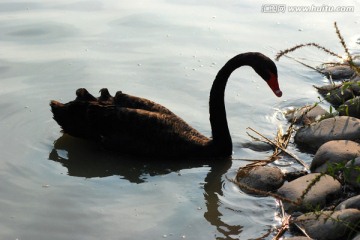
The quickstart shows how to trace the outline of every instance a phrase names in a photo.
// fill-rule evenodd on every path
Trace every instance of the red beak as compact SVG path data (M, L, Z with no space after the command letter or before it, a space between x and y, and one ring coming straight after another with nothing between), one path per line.
M281 97L282 96L282 92L279 87L278 80L276 75L272 73L270 73L270 78L267 82L269 86L277 97Z

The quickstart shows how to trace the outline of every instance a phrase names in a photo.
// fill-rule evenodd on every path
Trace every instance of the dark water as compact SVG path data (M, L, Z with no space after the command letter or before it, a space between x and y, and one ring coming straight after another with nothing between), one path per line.
M355 13L261 13L262 1L203 1L196 3L189 1L91 1L0 1L0 129L1 135L0 154L0 239L244 239L259 238L279 224L278 209L274 199L265 197L260 198L246 195L228 180L234 177L238 168L246 164L238 158L262 159L271 152L259 152L241 146L250 140L245 129L251 127L272 138L279 125L287 126L280 110L316 101L317 94L311 85L323 83L324 79L315 72L285 58L278 62L279 79L284 95L279 100L250 68L243 67L231 76L226 93L226 107L234 144L234 159L210 164L185 160L177 161L170 159L163 161L126 157L102 150L99 146L63 135L52 117L48 103L52 98L66 102L74 98L76 88L85 87L94 94L105 86L113 93L118 90L151 99L168 107L205 135L211 135L208 120L208 96L212 81L220 67L231 57L241 52L259 51L271 57L278 51L302 42L317 42L342 53L332 25L336 19L351 50L358 48L359 4L354 1L344 1L340 4L355 6ZM315 66L331 58L313 49L303 49L293 56L306 56L306 60ZM293 145L290 150L307 162L312 155L298 152ZM293 2L288 4L312 5L314 1ZM327 1L317 1L316 5L331 4ZM272 239L271 234L263 239ZM294 164L288 168L300 167Z

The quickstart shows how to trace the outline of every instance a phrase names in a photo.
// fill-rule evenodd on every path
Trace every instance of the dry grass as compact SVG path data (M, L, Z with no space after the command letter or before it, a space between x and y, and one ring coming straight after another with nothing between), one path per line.
M326 53L339 59L340 61L338 62L324 63L324 65L334 65L332 66L344 65L349 66L359 77L360 75L360 67L355 65L355 64L344 39L342 35L341 34L336 22L334 22L334 26L336 33L337 36L346 54L346 58L342 57L342 55L338 54L327 48L316 43L308 43L296 45L290 48L281 51L277 53L275 60L277 61L282 57L284 56L292 59L299 63L320 73L325 74L325 73L296 59L289 56L288 55L288 54L304 47L314 47Z

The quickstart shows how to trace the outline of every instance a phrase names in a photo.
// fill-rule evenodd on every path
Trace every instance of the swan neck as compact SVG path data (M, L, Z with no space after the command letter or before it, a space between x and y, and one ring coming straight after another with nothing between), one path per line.
M213 142L217 151L219 151L223 154L228 156L232 155L232 141L228 126L225 105L224 101L226 84L232 72L238 68L245 65L250 65L246 63L246 57L244 54L240 54L229 60L221 69L218 73L213 83L210 93L209 109L210 113L210 123L211 125Z

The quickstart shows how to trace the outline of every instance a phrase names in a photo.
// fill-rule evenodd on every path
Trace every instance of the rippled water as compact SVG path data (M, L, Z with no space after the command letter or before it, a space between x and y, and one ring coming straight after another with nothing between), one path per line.
M259 51L273 58L277 51L301 42L316 42L341 52L332 24L336 20L352 50L357 47L360 5L354 1L344 1L340 4L355 6L355 13L262 13L261 8L265 1L202 1L195 3L186 0L174 1L90 1L0 1L0 130L1 134L0 157L0 239L7 239L250 239L265 236L272 227L279 224L277 205L273 198L247 196L228 180L234 177L238 168L247 163L236 159L243 158L260 159L268 156L269 152L259 152L241 146L250 140L246 133L246 127L253 127L269 137L273 136L279 124L286 124L278 110L314 102L318 96L311 84L321 84L324 79L315 72L284 58L278 64L280 86L284 93L283 98L277 99L252 70L244 67L233 74L227 87L226 98L227 113L234 144L233 161L208 164L193 163L189 161L158 161L126 157L104 151L98 146L63 135L52 117L48 104L51 98L66 102L74 99L76 88L84 87L95 94L104 86L113 93L118 90L151 99L168 107L206 135L211 135L208 120L208 96L212 81L220 67L231 57L241 52ZM329 58L312 49L302 49L296 56L304 56L314 65ZM294 145L291 150L308 162L312 155L297 152ZM301 1L302 5L312 5L313 1ZM331 4L326 1L319 1L315 4ZM271 239L271 234L263 239Z

